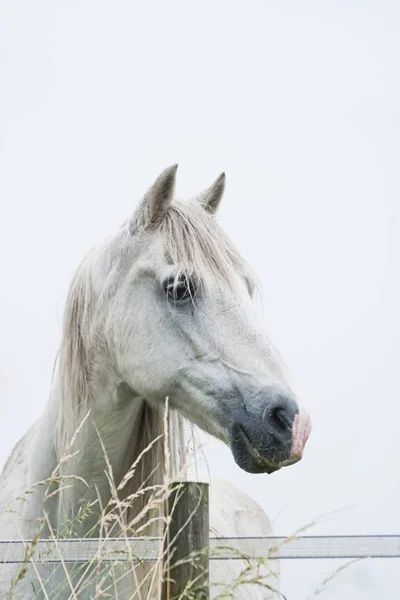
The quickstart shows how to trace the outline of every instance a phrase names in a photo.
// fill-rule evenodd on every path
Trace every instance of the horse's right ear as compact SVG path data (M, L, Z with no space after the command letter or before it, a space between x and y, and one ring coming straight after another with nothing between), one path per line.
M149 226L159 223L172 202L174 189L175 185L176 173L178 165L176 163L162 172L147 192L132 216L129 225L130 232L134 234L144 229Z

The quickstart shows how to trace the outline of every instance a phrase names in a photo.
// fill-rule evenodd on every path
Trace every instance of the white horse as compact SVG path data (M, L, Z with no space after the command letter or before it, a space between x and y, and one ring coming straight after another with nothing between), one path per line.
M218 225L214 216L224 191L224 175L199 196L185 203L173 199L176 166L166 169L147 192L129 222L84 259L72 283L66 306L59 364L45 412L15 447L1 475L0 503L3 510L21 495L12 512L3 513L1 539L70 536L132 535L142 533L148 520L147 534L156 521L146 504L153 502L164 482L166 455L164 412L167 397L175 418L170 419L169 435L175 448L184 449L182 417L229 445L238 466L251 473L270 473L299 460L310 431L310 420L297 401L278 353L263 332L252 303L255 280L249 268ZM51 572L37 567L24 573L2 569L1 598L6 598L10 586L17 600L36 598L80 598L109 597L94 584L82 586L78 573L57 568ZM219 481L211 484L211 531L220 536L267 535L272 531L265 513L251 500L231 486ZM136 576L127 586L120 582L110 596L123 599L144 597ZM172 452L169 462L178 473L178 452ZM261 595L238 591L238 597L269 597L266 591ZM119 517L112 520L110 513L118 505ZM67 579L68 587L62 589L59 581Z

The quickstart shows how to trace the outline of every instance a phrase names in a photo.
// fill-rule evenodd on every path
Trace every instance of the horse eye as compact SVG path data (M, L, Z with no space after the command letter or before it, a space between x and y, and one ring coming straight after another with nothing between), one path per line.
M191 280L184 275L181 275L177 281L173 278L167 279L163 286L167 297L175 302L183 302L191 298L194 298L196 291L193 284Z

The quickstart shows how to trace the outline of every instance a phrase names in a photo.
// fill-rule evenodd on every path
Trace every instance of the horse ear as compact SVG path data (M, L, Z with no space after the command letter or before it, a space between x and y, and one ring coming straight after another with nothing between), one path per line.
M218 208L224 192L225 184L225 173L222 173L214 182L212 185L197 196L196 196L195 200L203 206L209 213L214 214Z
M131 234L135 234L138 231L155 224L161 221L165 213L172 202L174 189L175 185L176 173L178 165L176 163L162 172L147 192L131 218L129 226Z

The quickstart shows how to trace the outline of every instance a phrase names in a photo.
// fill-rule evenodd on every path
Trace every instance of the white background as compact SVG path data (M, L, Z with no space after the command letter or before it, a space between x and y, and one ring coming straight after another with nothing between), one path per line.
M399 187L400 88L399 84L400 10L398 1L380 0L286 0L118 1L0 1L0 249L1 263L0 318L0 460L4 462L16 441L40 413L47 398L60 332L65 297L73 272L87 250L117 229L161 169L179 161L177 192L183 197L195 194L225 169L228 185L219 220L261 278L264 294L264 316L270 336L282 353L310 411L314 428L302 463L269 476L252 476L238 470L228 450L213 441L208 454L212 471L227 478L252 495L270 515L276 534L287 534L327 513L337 511L307 533L400 533L399 404ZM396 597L398 561L359 562L337 577L320 597L351 600ZM282 569L282 588L290 600L308 599L324 577L339 565L333 561L286 562Z

